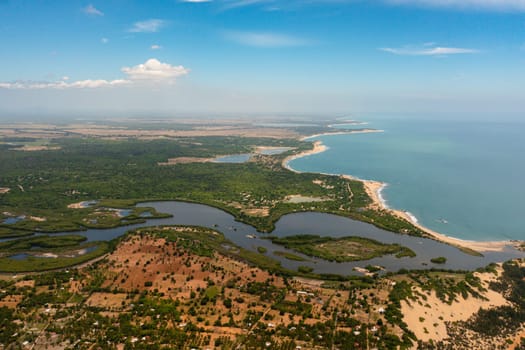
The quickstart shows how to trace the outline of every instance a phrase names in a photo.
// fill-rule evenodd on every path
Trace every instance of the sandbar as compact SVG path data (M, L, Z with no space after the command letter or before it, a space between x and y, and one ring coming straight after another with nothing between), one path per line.
M324 136L342 135L351 134L355 134L376 133L380 133L384 132L384 130L376 129L361 129L359 130L350 130L346 131L330 132L321 133L307 136L300 138L301 141L304 141L313 138Z

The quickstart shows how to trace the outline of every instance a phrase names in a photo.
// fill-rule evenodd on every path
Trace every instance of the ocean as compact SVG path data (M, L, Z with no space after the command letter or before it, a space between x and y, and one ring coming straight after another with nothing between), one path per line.
M385 131L381 133L347 134L315 137L308 140L321 140L329 149L325 152L293 160L288 165L297 171L350 175L363 179L369 179L388 183L381 194L388 206L395 209L406 210L424 226L444 234L462 239L482 241L518 239L525 241L525 121L500 121L496 119L483 121L466 121L408 118L375 118L364 126ZM363 128L363 125L344 124L343 120L339 125L334 125L334 131Z

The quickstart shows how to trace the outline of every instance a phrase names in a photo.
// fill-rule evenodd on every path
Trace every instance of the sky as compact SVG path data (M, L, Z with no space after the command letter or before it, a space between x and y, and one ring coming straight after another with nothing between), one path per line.
M57 115L62 116L160 115L171 116L189 114L301 114L324 115L360 113L516 113L525 115L525 0L151 0L147 1L129 0L80 1L74 0L0 0L0 117Z

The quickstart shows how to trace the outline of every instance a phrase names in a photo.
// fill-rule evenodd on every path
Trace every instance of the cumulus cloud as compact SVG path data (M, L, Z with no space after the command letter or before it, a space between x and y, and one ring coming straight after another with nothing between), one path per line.
M151 45L150 49L153 50L158 50L162 48L162 46L160 45L155 44Z
M282 47L303 46L312 43L308 40L301 38L284 34L267 32L250 32L232 31L228 31L223 34L227 39L243 45L258 47L275 48Z
M96 8L91 4L89 4L89 5L84 8L83 7L83 12L89 15L94 16L104 16L104 13L98 9Z
M140 84L145 82L160 83L158 82L173 83L177 78L189 73L189 69L182 66L174 66L167 63L163 63L153 57L142 64L131 67L124 67L120 70L127 76L127 79L117 79L113 80L97 79L91 79L69 82L69 77L63 77L62 80L49 82L49 81L40 82L36 81L26 81L0 82L0 88L11 89L68 89L72 88L83 89L89 89L106 87L125 86L130 86Z
M379 50L387 52L398 55L425 56L440 56L462 54L470 54L479 53L479 50L467 48L447 47L434 46L433 43L424 44L422 48L407 47L397 48L392 48L388 47L384 48L380 48Z
M130 80L173 80L178 77L188 74L189 70L181 65L177 66L173 66L167 63L163 63L156 59L152 58L147 60L144 64L140 64L132 67L124 67L120 70L127 75Z
M166 25L166 21L159 19L148 19L150 20L139 21L134 23L132 27L128 30L129 32L142 33L152 33L157 32L163 27Z
M514 10L525 10L525 0L385 0L389 3L394 4L401 4L421 6L439 7L448 8L478 9L487 10L501 10L505 11Z

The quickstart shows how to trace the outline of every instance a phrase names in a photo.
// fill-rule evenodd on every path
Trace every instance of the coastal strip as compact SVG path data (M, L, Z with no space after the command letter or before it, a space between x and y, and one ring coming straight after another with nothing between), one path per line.
M363 182L366 192L372 200L372 208L380 210L387 210L392 214L404 220L409 222L413 225L439 241L455 246L475 250L480 252L499 251L503 251L507 246L511 246L513 242L507 241L477 241L465 240L448 236L428 228L420 224L414 216L410 212L389 208L381 195L381 191L388 185L381 182L369 180L364 180L356 178L350 176L349 178Z
M365 190L372 201L370 207L376 210L385 210L401 219L409 222L413 225L426 233L431 237L441 242L460 248L464 248L474 250L480 252L496 252L505 250L505 247L514 246L513 242L509 241L477 241L465 240L449 236L430 229L420 224L412 214L406 211L389 208L381 193L387 187L386 183L378 181L361 179L350 175L342 175L345 179L360 181L363 183ZM293 168L288 164L293 160L321 153L329 148L319 140L315 140L313 149L286 157L282 162L283 167L295 173L301 172ZM369 129L371 130L361 130L357 132L348 132L326 133L313 135L301 138L302 141L321 136L326 136L346 134L382 132L382 130ZM340 175L338 174L326 174L329 175Z
M376 133L380 133L384 132L384 130L376 129L361 129L359 130L354 130L335 132L329 132L316 134L307 136L300 138L300 141L305 141L314 138L322 136L344 135L349 134L355 134Z
M323 144L322 141L315 141L313 144L313 149L307 151L301 152L297 154L289 156L283 159L282 164L282 166L288 170L289 170L296 173L300 173L301 172L294 169L289 166L289 162L293 160L312 155L324 152L329 148Z

